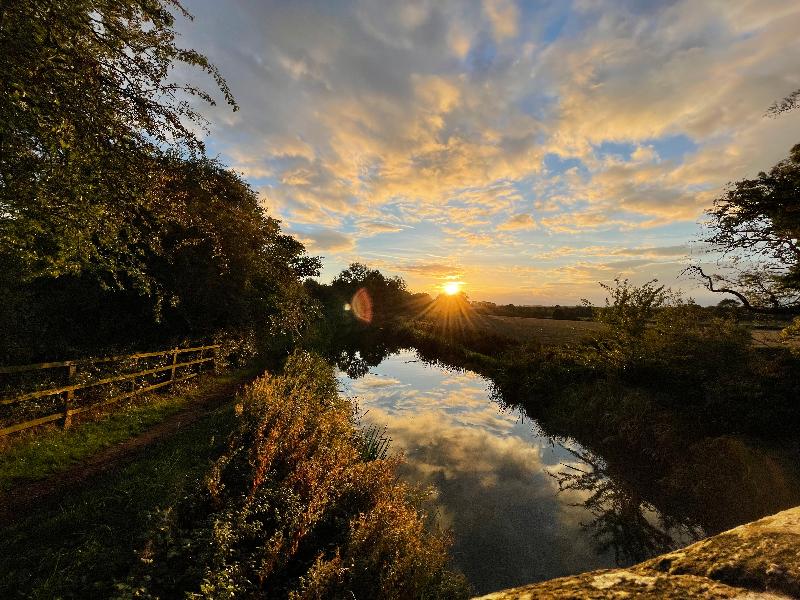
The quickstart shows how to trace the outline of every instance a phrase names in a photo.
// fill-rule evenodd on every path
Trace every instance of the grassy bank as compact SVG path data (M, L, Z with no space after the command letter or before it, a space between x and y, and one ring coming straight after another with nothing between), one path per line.
M17 483L39 480L67 470L104 449L123 442L144 432L173 415L205 403L221 394L229 393L234 384L253 375L247 371L238 371L221 375L204 377L202 381L184 385L166 393L158 393L136 398L122 406L115 406L113 412L99 414L75 424L66 432L55 426L35 429L1 440L4 446L0 451L0 492L6 492Z
M748 330L731 321L708 322L691 306L666 307L651 324L642 319L614 325L583 342L553 346L520 343L507 337L486 335L485 331L444 330L417 320L397 324L390 337L418 350L421 358L481 373L492 381L497 401L523 409L545 433L559 439L575 439L588 452L579 459L590 466L586 472L558 481L564 489L590 493L587 508L598 518L591 525L601 548L612 546L626 559L639 560L669 548L671 540L645 524L643 507L650 506L676 518L669 526L699 526L710 534L797 504L800 497L800 474L797 469L800 383L800 364L787 348L762 349L751 343Z
M166 598L187 597L224 598L266 596L272 598L371 597L392 598L464 598L469 595L463 577L449 570L449 539L421 509L424 494L396 479L397 458L387 458L378 432L361 431L349 400L339 397L332 367L321 359L305 353L294 354L280 375L261 377L237 398L152 446L137 459L33 508L32 512L0 531L0 597L51 598Z
M0 532L0 554L3 558L0 574L0 598L107 598L113 596L116 581L125 576L137 559L135 552L144 548L157 511L170 505L195 486L219 452L234 422L233 406L229 404L210 413L192 426L153 446L137 460L119 469L100 476L88 485L42 504L24 518L17 520Z

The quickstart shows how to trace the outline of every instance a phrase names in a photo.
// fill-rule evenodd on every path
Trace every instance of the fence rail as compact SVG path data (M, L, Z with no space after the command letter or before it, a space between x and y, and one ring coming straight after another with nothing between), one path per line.
M208 363L215 364L218 345L205 345L187 348L174 348L169 350L99 358L62 361L15 366L0 366L0 374L14 374L55 369L66 369L66 384L38 390L19 393L13 396L0 398L0 406L18 405L33 400L50 397L63 396L63 408L50 414L0 428L0 437L19 431L47 423L61 420L65 429L70 426L72 416L93 409L115 403L132 396L190 379L199 375L202 370L202 366ZM78 368L116 362L133 361L158 357L170 359L165 365L79 383L72 383L76 377ZM133 389L125 392L115 393L104 399L75 407L76 392L90 388L97 388L130 381ZM169 372L169 379L155 382L151 381L142 387L136 387L136 379ZM179 362L179 356L191 353L199 353L198 357ZM198 364L198 370L187 373L178 374L178 370L193 366Z

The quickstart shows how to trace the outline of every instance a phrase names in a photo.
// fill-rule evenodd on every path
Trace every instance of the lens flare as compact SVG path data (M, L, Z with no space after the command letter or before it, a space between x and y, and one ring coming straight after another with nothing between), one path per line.
M455 295L459 293L461 288L462 284L463 283L455 281L451 281L443 284L442 288L445 294L450 295Z
M373 316L373 307L371 298L369 292L364 288L360 288L354 295L350 302L350 306L355 316L361 321L367 323L371 323Z

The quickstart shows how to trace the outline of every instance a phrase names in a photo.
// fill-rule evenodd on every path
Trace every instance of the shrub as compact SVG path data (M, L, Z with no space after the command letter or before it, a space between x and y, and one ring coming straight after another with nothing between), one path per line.
M200 493L190 496L168 513L164 525L144 553L141 572L130 583L119 587L124 597L157 598L163 597L268 598L442 598L467 597L464 578L447 570L449 540L443 533L426 529L426 516L418 509L421 494L395 478L398 459L363 456L364 434L356 427L352 403L338 395L332 367L316 356L298 351L289 358L282 376L265 375L247 388L238 406L239 422L226 450L213 466Z
M603 308L598 308L596 318L609 327L585 342L554 347L518 346L506 352L490 374L495 384L495 395L507 403L519 403L529 407L563 403L574 393L591 396L603 393L644 392L657 403L691 415L709 431L719 433L744 432L760 436L773 436L779 431L790 431L800 420L796 399L800 390L797 376L799 361L787 348L758 349L752 346L750 332L731 315L715 315L652 281L638 287L617 279L615 286L604 286L610 295Z

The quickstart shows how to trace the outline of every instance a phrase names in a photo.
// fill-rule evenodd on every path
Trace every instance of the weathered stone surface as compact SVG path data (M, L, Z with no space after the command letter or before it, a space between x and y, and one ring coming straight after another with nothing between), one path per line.
M693 575L664 575L646 576L627 570L611 570L590 572L576 576L556 579L528 586L497 592L481 597L481 600L536 600L573 599L587 600L615 598L624 599L658 600L667 599L684 600L688 598L720 599L743 598L743 590Z
M482 596L481 600L575 599L626 598L648 599L693 598L715 599L719 598L756 599L800 598L800 506L704 540L680 550L660 556L630 568L589 572L502 591Z
M796 507L704 540L678 551L657 557L637 566L638 571L656 571L672 574L691 574L703 576L731 585L754 590L766 590L800 598L800 507Z

